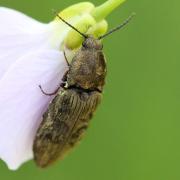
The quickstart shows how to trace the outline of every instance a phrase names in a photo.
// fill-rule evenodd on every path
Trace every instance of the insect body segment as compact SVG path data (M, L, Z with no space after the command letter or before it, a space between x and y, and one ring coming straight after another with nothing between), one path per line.
M35 160L38 166L45 167L49 165L56 160L63 157L65 153L69 151L81 138L88 126L89 121L98 104L100 103L101 95L99 92L91 92L87 93L77 89L70 89L66 90L61 90L57 95L50 105L48 111L44 114L43 118L43 122L42 122L38 131L36 137L34 144Z
M77 52L71 64L70 63L70 68L68 73L67 76L67 82L69 87L74 86L80 87L87 90L95 90L102 91L105 83L106 69L106 63L102 50L102 46L100 41L93 38L94 37L90 37L84 41L83 45L84 44L81 49L81 50Z

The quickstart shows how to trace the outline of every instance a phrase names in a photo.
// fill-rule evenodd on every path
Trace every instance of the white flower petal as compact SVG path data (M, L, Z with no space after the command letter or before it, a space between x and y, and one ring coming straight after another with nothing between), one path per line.
M32 150L32 146L34 137L37 129L41 121L42 114L45 112L50 101L53 97L46 96L39 89L38 85L42 85L43 89L47 92L54 92L55 90L61 82L62 77L65 72L67 68L63 53L55 50L47 50L43 51L39 51L32 54L26 55L22 58L16 61L16 63L11 66L0 81L0 156L7 164L10 169L14 170L18 168L22 163L32 158L33 157Z
M17 11L6 8L0 7L0 22L1 26L0 31L0 79L1 79L3 75L10 66L18 59L24 55L35 50L48 48L49 49L53 48L52 44L50 42L55 30L53 23L48 24L44 24L37 21ZM61 42L59 41L58 47L59 47ZM63 37L60 38L63 39Z
M62 22L60 21L54 21L48 24L41 23L23 14L11 9L0 7L0 22L1 26L0 31L0 158L4 160L10 169L15 170L24 162L32 158L33 157L32 150L32 146L35 133L40 122L43 113L47 108L49 103L53 97L44 96L37 85L42 85L43 89L48 92L53 92L61 82L61 79L66 69L66 63L64 59L64 55L58 51L65 37L71 28ZM77 19L73 17L70 21L73 24Z
M35 20L30 17L29 17L22 13L18 12L18 11L3 7L0 7L0 22L4 24L1 24L0 33L6 34L10 34L14 35L22 33L29 33L33 34L40 31L44 31L44 28L48 25L39 22Z

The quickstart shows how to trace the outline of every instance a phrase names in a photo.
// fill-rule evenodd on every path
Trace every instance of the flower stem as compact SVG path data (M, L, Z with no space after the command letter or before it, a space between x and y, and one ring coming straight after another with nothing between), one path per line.
M108 16L111 12L125 1L126 0L107 0L106 2L99 6L94 9L93 10L91 13L91 14L95 19L97 22L102 20Z

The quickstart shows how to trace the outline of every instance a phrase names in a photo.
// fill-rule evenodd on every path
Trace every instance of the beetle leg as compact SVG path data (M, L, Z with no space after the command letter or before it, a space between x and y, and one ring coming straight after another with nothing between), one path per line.
M66 62L69 67L70 65L66 56L66 55L65 51L63 51Z
M41 85L39 85L39 87L42 93L47 96L51 96L55 95L58 91L63 85L62 86L63 82L53 93L47 93L43 90Z
M67 75L69 70L67 70L63 76L62 80L63 82L67 81Z

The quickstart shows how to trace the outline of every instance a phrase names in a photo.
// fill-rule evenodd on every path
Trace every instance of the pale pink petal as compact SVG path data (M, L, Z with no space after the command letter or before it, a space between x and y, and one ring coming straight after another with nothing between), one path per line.
M0 22L4 23L2 25L1 23L0 33L7 34L7 35L9 34L13 35L24 33L32 33L30 34L36 33L42 31L44 31L44 28L48 25L39 22L24 14L15 10L10 9L5 7L0 7Z
M45 112L51 99L54 98L44 95L39 89L38 85L41 85L46 92L51 92L55 91L58 86L61 82L62 77L65 72L67 68L63 53L55 50L45 50L43 51L39 51L26 55L20 59L16 61L16 63L11 66L0 81L0 158L4 160L7 164L9 168L14 170L18 168L22 163L32 158L33 157L32 150L32 146L35 133L41 121L43 112Z
M6 71L14 62L22 56L28 53L38 49L43 49L47 48L50 49L55 47L50 42L54 34L55 29L53 23L48 24L44 24L37 21L17 11L2 7L0 7L0 80ZM56 42L58 48L59 48L62 41L57 41L59 42ZM62 35L60 39L63 39Z

